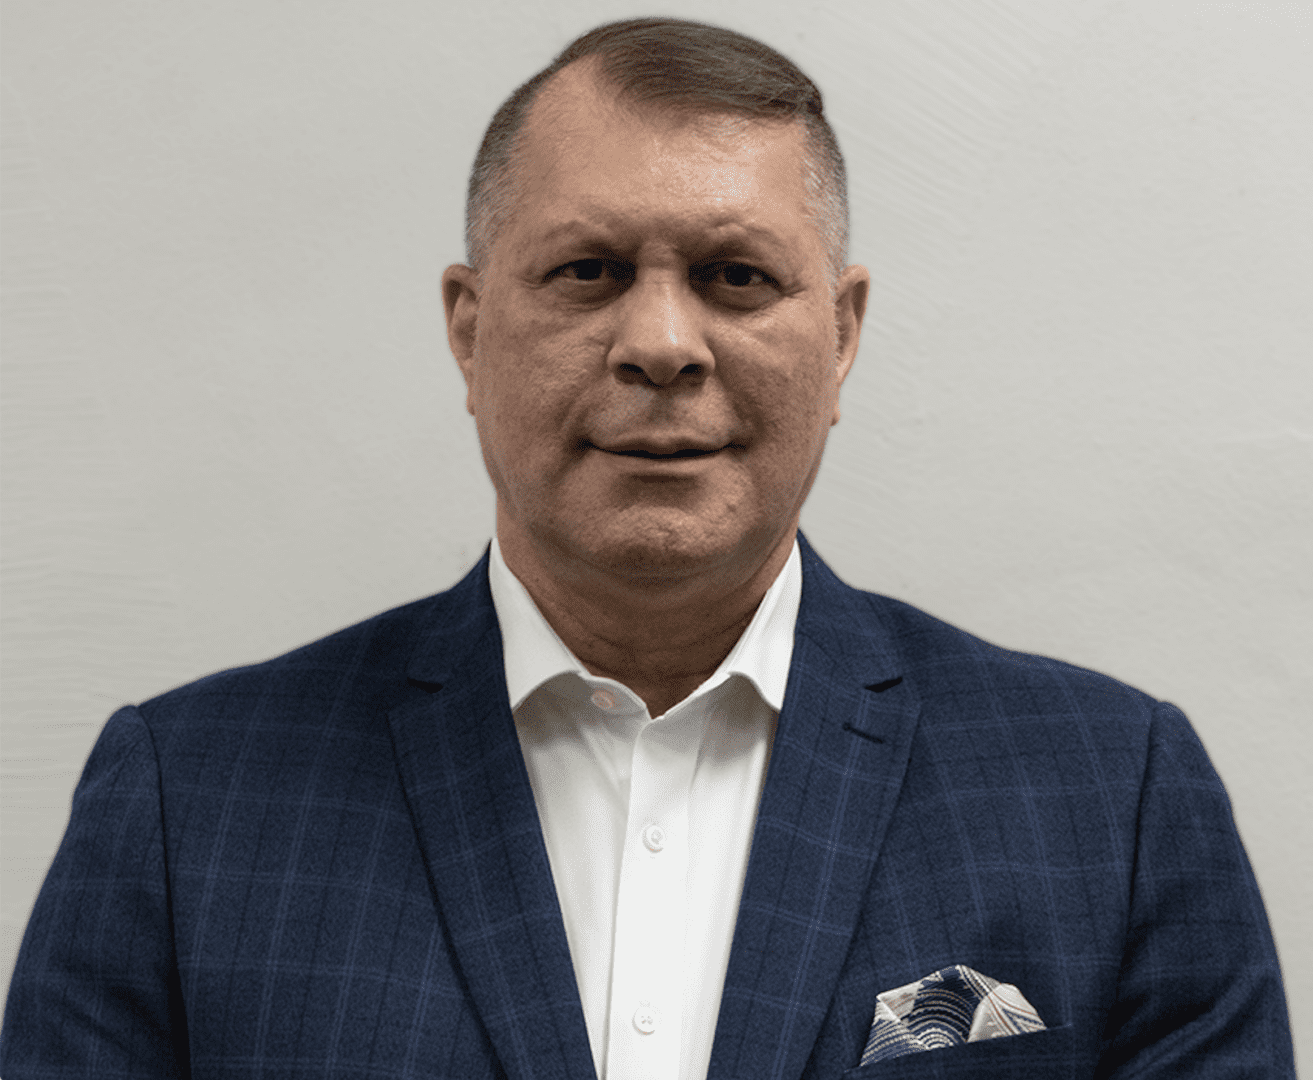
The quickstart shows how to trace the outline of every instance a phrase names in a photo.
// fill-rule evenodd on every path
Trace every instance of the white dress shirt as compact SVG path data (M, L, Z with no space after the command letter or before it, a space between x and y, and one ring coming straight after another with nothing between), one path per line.
M651 718L641 698L615 680L592 676L557 636L503 560L494 539L490 562L491 591L503 639L507 687L553 873L599 1080L702 1080L706 1075L755 819L788 671L801 589L800 557L797 544L736 645L710 679L661 717Z

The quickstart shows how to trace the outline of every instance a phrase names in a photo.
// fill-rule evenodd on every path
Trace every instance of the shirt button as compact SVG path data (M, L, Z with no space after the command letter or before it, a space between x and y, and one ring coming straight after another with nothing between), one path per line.
M660 1012L648 1002L642 1001L633 1016L633 1023L637 1030L644 1034L652 1034L656 1029L660 1020Z
M600 709L608 711L614 708L616 703L613 695L604 689L596 689L591 696L591 700L594 705Z
M648 849L653 852L660 852L664 847L666 836L665 832L659 825L649 824L643 829L642 836L643 842Z

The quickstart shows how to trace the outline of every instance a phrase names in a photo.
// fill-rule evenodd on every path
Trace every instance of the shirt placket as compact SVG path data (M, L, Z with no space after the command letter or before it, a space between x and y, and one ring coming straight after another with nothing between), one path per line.
M606 1080L676 1080L679 1073L687 903L689 792L696 761L697 722L691 715L647 722L634 741L627 821L617 897L611 985Z

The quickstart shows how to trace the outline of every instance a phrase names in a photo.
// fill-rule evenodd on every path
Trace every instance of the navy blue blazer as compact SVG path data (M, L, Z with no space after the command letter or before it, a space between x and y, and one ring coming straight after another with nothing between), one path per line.
M1261 902L1218 779L1182 713L1096 673L991 646L904 604L844 586L803 542L803 593L788 686L757 821L708 1075L725 1080L891 1077L1294 1076L1279 970ZM0 1064L5 1079L97 1077L591 1078L594 1068L553 880L509 706L485 559L457 586L258 666L221 673L114 714L97 743L75 794L71 821L24 938L8 1001ZM879 993L958 962L1021 988L1050 1030L857 1067Z

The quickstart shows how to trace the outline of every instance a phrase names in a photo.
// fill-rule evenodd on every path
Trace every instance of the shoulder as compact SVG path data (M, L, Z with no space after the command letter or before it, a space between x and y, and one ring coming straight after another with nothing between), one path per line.
M984 693L1003 696L1009 708L1022 709L1043 705L1049 711L1071 705L1094 709L1102 705L1120 712L1128 711L1147 718L1158 703L1150 695L1110 676L1070 662L1045 655L1014 650L988 641L902 601L867 593L871 611L890 630L907 665L927 699Z
M900 679L918 696L923 733L950 728L966 740L973 732L987 738L1015 737L1122 748L1143 761L1152 728L1180 715L1176 710L1114 677L1052 657L1014 650L986 640L903 601L853 588L840 581L813 553L804 563L807 575L799 626L832 655L842 653L846 664L855 670L866 670L866 655L881 654L880 671Z
M1230 819L1224 788L1195 731L1179 709L1111 676L1059 659L1001 647L900 600L843 586L842 619L850 629L849 639L884 643L901 692L908 694L917 717L909 762L908 790L931 801L949 790L959 802L973 791L981 797L981 814L1003 793L1035 799L1034 807L1091 823L1103 822L1123 843L1132 843L1150 791L1161 802L1193 807L1197 819L1221 826Z
M162 712L184 710L204 702L229 700L235 697L261 697L268 694L315 695L321 687L340 686L343 679L354 681L367 673L388 674L392 669L403 670L416 625L421 624L437 598L431 597L380 614L288 652L259 663L223 670L170 690L141 704L142 713L150 717Z
M152 732L168 737L185 727L190 738L234 727L322 725L328 720L368 714L377 717L408 696L411 689L408 673L427 650L450 648L452 642L469 642L494 619L487 588L486 557L459 583L447 591L399 606L261 663L223 670L166 692L139 704L137 711Z
M985 640L900 601L872 595L871 607L897 641L907 676L921 699L921 736L956 746L964 753L989 756L993 752L1026 761L1028 770L1048 775L1055 784L1063 785L1080 776L1111 784L1115 776L1130 794L1142 785L1155 745L1165 740L1202 749L1187 720L1176 707L1111 676L1052 657L1013 650Z
M804 541L803 545L804 599L799 618L800 629L819 638L828 638L831 649L885 653L907 678L916 678L923 698L991 691L1019 695L1018 705L1026 694L1069 695L1091 703L1104 699L1141 711L1153 709L1153 698L1107 675L1048 656L1013 650L986 640L903 601L851 587L839 579Z

